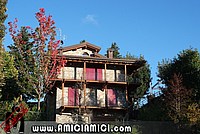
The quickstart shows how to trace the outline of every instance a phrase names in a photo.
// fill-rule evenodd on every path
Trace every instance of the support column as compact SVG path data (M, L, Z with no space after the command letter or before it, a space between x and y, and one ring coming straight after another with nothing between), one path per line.
M123 78L125 78L125 82L127 82L127 66L125 64L124 69L125 70L124 73L125 77Z
M105 64L104 71L104 75L105 87L104 85L105 93L105 107L108 108L107 102L108 104L107 91L108 93L107 88L107 81L106 76L107 64L105 62L104 66Z
M64 66L62 69L62 106L64 106L64 81L65 83L64 76Z
M86 62L84 62L83 74L84 80L83 88L84 92L84 106L86 110Z
M62 106L64 106L64 79L62 79Z
M124 65L124 73L125 77L124 78L126 83L125 88L126 102L128 101L128 95L127 82L127 65Z
M106 81L106 76L107 64L105 62L104 67L104 81Z
M84 105L86 111L86 79L83 86L84 90Z
M107 83L106 81L105 90L105 107L108 108L108 96L107 98L108 91L107 87Z
M83 73L83 80L86 80L86 62L84 62Z
M126 99L126 103L128 100L128 94L127 83L125 86L125 91Z

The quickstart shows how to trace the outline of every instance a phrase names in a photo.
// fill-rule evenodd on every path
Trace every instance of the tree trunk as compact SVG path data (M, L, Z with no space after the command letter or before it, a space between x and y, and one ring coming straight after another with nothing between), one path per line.
M38 105L37 108L39 112L40 110L40 93L38 96Z

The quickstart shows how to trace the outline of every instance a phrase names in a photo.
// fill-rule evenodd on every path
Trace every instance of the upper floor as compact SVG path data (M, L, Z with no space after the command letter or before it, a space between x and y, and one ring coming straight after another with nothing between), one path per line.
M65 60L67 61L64 67L62 67L60 73L59 73L57 78L59 79L72 80L78 80L99 81L120 82L127 82L127 76L131 75L131 74L139 68L144 65L145 61L144 60L128 59L117 59L113 58L113 50L109 49L107 53L107 57L103 56L104 55L99 54L99 52L101 48L95 45L91 44L87 42L82 43L66 47L63 48L60 52L62 56L64 56Z

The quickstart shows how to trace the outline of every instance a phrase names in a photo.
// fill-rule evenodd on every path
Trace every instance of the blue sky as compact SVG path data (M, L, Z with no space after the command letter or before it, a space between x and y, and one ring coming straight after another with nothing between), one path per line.
M7 13L8 17L6 22L15 20L13 18L18 18L19 22L19 26L29 26L33 27L37 26L37 22L35 18L35 14L41 7L46 9L46 15L52 15L56 23L56 26L62 30L62 34L66 36L65 45L66 46L78 43L82 40L85 40L93 44L100 46L102 49L100 53L104 54L113 41L117 43L120 49L120 53L124 55L128 52L136 56L143 55L150 65L152 72L153 81L155 84L156 78L157 66L159 61L170 58L171 59L184 49L192 47L200 50L200 0L123 0L50 0L52 1L44 0L9 0L7 7L8 9ZM12 43L10 38L7 34L4 44L8 45Z

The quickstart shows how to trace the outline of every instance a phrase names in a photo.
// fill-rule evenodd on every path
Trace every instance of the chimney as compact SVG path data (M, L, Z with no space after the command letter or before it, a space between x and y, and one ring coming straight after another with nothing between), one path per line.
M111 58L112 59L113 58L114 50L115 49L109 48L107 51L107 58Z
M63 54L63 50L62 46L58 49L59 55L62 55Z

